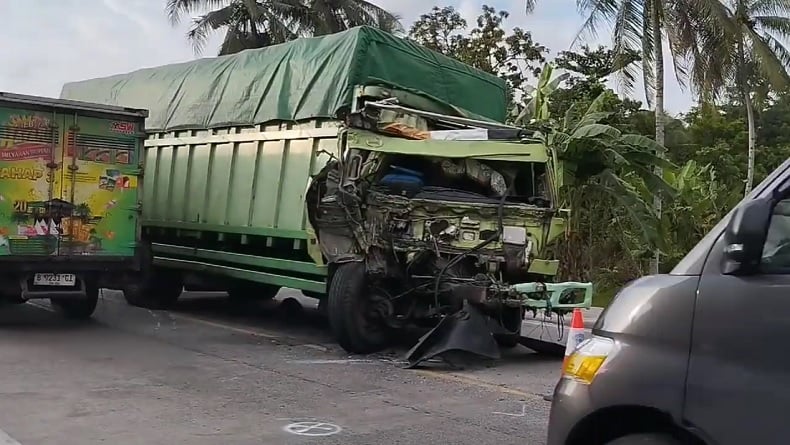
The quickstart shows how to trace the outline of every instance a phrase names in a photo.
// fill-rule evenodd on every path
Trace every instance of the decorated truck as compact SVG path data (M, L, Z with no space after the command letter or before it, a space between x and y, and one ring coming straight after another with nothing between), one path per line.
M114 286L131 277L136 277L140 262L137 242L139 237L138 164L143 147L145 110L19 95L0 92L0 295L5 302L21 303L30 299L49 298L54 308L71 318L91 317L97 303L99 289L104 286Z
M273 298L281 287L294 288L321 300L338 343L352 353L369 353L385 347L399 330L418 325L433 329L409 354L412 363L458 348L493 357L499 355L498 345L511 346L518 343L522 319L528 311L561 312L590 305L592 288L588 283L553 283L559 263L547 256L549 244L563 233L567 211L557 208L557 166L550 149L532 140L530 132L504 124L508 90L502 80L405 40L364 26L341 33L218 57L66 84L62 98L150 109L145 146L142 239L150 256L140 280L123 288L129 304L163 308L175 302L183 289L225 289L232 298Z

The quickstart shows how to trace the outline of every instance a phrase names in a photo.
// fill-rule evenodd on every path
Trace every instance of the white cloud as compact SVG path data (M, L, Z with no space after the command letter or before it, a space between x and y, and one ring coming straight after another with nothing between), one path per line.
M4 25L0 29L0 57L4 65L0 73L0 90L57 97L64 82L127 72L135 69L184 61L195 57L191 46L184 37L190 23L186 19L177 27L171 27L165 13L163 0L0 0L0 12ZM542 0L535 14L528 16L523 12L523 0L491 0L484 3L511 12L507 26L519 26L532 32L535 39L550 48L554 54L568 48L582 21L575 8L575 0ZM377 4L400 15L406 28L420 15L430 10L433 4L418 0L378 0ZM671 82L668 86L667 106L670 111L677 112L687 108L691 102L689 95L681 91ZM484 2L480 0L450 0L442 4L453 4L472 24ZM218 34L209 41L204 52L207 57L214 54L222 39Z

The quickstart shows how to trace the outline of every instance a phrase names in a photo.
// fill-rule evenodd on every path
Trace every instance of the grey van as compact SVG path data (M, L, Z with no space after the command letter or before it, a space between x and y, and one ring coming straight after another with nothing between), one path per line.
M644 277L625 286L593 326L592 337L579 345L570 357L554 393L549 425L548 444L620 445L721 444L790 444L790 418L786 409L790 408L790 350L785 349L783 341L790 338L790 159L771 174L703 238L669 274Z

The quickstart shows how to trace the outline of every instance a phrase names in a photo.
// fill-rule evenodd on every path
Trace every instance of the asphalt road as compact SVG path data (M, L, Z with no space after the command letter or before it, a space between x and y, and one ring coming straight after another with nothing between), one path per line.
M127 306L119 293L105 291L93 321L82 323L64 321L44 303L0 307L0 444L32 445L139 444L341 444L345 445L442 443L447 444L544 444L549 405L542 397L550 392L559 375L560 359L538 355L524 348L511 351L497 363L481 363L463 370L402 370L403 347L372 356L350 357L334 344L322 323L308 312L289 320L282 310L256 305L233 307L223 298L186 294L174 311L151 311Z

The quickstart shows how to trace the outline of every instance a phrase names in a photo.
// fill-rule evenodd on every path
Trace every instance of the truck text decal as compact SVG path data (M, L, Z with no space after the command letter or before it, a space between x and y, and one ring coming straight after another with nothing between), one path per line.
M134 127L134 123L126 122L112 122L110 130L113 132L125 134L133 134L135 130Z

